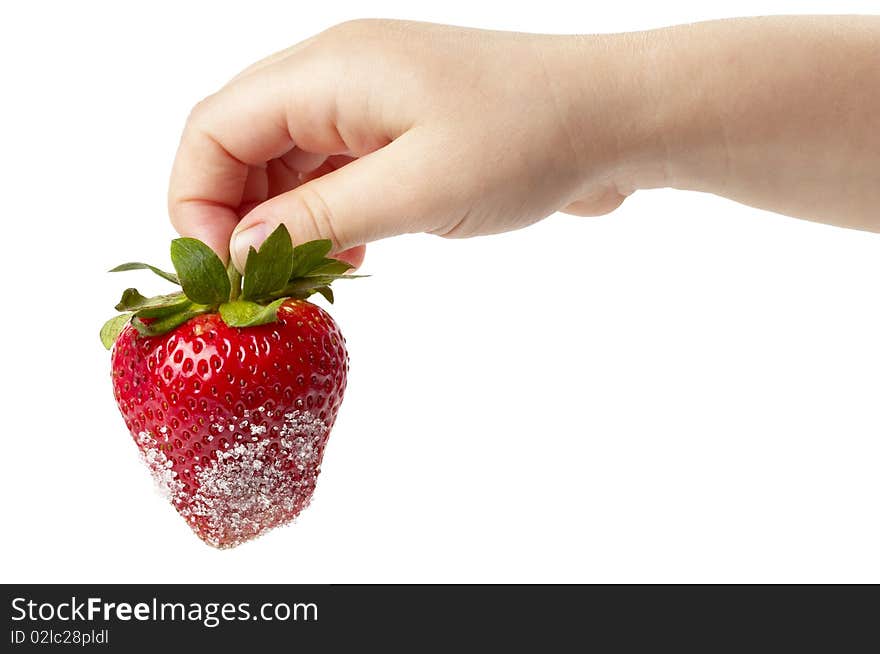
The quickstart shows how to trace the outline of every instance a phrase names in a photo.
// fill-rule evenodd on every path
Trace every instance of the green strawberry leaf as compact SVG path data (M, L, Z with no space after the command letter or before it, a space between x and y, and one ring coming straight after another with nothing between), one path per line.
M171 248L171 258L184 292L193 303L205 305L216 305L229 299L231 287L225 266L213 250L199 240L191 238L179 238L172 241Z
M153 272L164 279L173 283L180 285L180 282L177 275L169 273L148 264L137 262L130 262L112 268L109 272L118 272L145 269Z
M357 279L367 276L357 275L349 275L328 274L324 275L311 275L298 278L290 281L280 293L286 296L295 297L299 299L304 299L317 291L320 287L328 287L332 282L342 279Z
M230 260L227 266L227 275L230 281L231 290L229 300L232 301L239 299L241 293L242 277L237 269L231 259Z
M131 313L125 313L116 316L107 321L102 327L100 331L100 338L102 343L107 350L110 350L121 332L128 323L131 318Z
M119 311L137 311L144 309L160 308L170 306L177 306L189 301L183 293L177 293L152 297L144 297L136 288L129 288L124 291L121 299L115 308Z
M311 275L324 274L342 274L355 267L350 264L343 261L330 258L326 258L307 273Z
M164 315L154 318L146 318L136 314L132 319L132 324L137 330L139 334L150 336L162 334L171 330L183 324L194 317L211 312L212 307L189 302L175 311L167 311Z
M219 312L224 322L231 327L249 327L276 322L278 309L287 298L283 297L276 300L267 306L263 306L253 302L241 300L229 302L220 305Z
M293 251L293 265L288 279L292 280L307 274L324 261L325 258L332 248L332 242L328 239L323 239L304 243L295 247Z
M190 310L204 305L197 305L181 294L181 299L178 301L161 304L143 306L135 311L135 317L142 319L152 319L157 320L171 315Z
M294 251L290 237L285 224L280 224L268 237L263 243L258 251L253 248L249 250L245 267L242 292L242 298L246 300L258 299L280 290L289 280L293 266L293 255Z
M139 292L136 288L127 288L124 291L120 300L114 308L118 311L129 311L139 307L150 300L141 294Z
M116 308L124 313L106 322L100 332L102 342L109 350L127 324L132 324L141 335L160 335L178 327L194 317L218 311L225 322L232 327L249 327L277 321L277 310L287 298L305 299L318 292L331 304L335 298L329 284L339 279L355 279L363 276L343 274L353 268L349 263L327 257L332 247L330 240L311 241L293 248L287 228L280 224L258 250L249 252L244 279L231 264L227 268L206 244L191 238L178 238L171 243L171 257L177 274L163 271L148 264L137 262L127 263L113 268L111 272L145 269L183 287L181 292L147 298L134 288L126 289Z
M315 289L315 293L316 292L322 295L330 304L334 304L334 297L333 292L330 286L322 286Z

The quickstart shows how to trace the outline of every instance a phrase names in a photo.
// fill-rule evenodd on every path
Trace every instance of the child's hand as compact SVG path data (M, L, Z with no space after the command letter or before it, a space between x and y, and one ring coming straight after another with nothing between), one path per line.
M231 235L231 257L241 267L249 245L258 245L280 220L286 223L296 242L330 237L337 252L394 234L423 231L457 238L524 227L568 205L575 214L594 215L610 212L624 200L614 185L625 139L620 131L636 114L636 96L620 88L615 65L602 43L559 37L482 31L404 22L358 21L338 26L252 66L195 107L187 123L172 174L169 203L173 224L182 234L200 237L224 255ZM591 70L585 86L582 69ZM348 253L356 261L363 252Z
M359 264L365 242L410 231L459 237L505 231L528 225L560 209L581 215L607 214L635 189L667 186L711 192L784 214L880 231L880 17L763 17L761 18L711 22L642 33L605 36L549 36L482 31L406 22L360 21L343 24L252 66L195 108L186 126L171 178L169 205L172 221L180 233L200 238L241 266L249 245L258 245L281 220L297 242L329 237L342 257Z

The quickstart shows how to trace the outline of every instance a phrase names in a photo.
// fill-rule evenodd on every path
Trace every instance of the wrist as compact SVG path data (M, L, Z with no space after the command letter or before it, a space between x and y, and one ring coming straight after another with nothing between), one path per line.
M562 47L563 54L560 60L560 78L565 80L566 96L573 124L570 129L581 179L586 189L599 184L612 186L625 196L640 189L665 187L672 184L667 140L672 121L658 108L664 104L661 67L666 66L663 39L655 31L610 35L567 36Z

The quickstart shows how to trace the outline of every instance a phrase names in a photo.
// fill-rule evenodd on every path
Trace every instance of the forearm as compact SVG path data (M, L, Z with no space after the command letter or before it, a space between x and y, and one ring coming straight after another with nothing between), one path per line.
M637 189L664 186L715 193L747 204L794 216L851 227L880 231L880 17L816 17L755 18L712 22L615 37L627 63L621 71L638 89L624 92L628 102L640 97L644 106L630 106L635 122L616 118L618 153L615 182L624 194Z

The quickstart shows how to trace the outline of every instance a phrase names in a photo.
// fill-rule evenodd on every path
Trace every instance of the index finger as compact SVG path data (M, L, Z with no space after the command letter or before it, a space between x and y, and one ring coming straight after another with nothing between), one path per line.
M271 71L265 69L257 74L238 79L196 105L186 123L172 169L168 195L168 209L172 224L180 235L202 239L224 259L228 257L229 238L239 218L238 212L245 190L250 166L260 166L290 150L293 143L287 124L286 90L282 79Z

